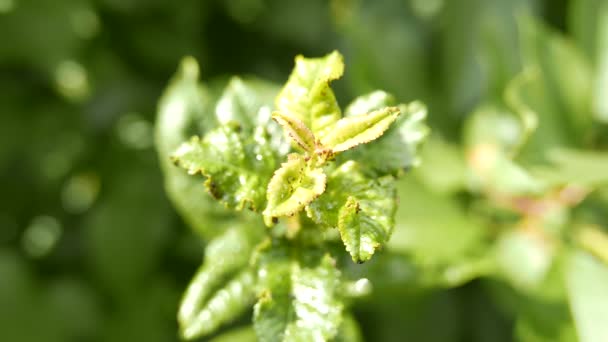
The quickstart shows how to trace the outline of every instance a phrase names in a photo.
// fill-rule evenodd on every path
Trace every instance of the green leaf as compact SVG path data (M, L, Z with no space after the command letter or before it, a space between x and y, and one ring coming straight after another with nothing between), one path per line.
M326 177L321 168L313 168L302 156L295 154L290 154L287 162L283 163L280 169L276 170L268 185L267 195L268 205L264 211L264 216L268 225L276 217L293 215L302 209L325 191L326 181Z
M605 95L608 85L608 5L605 1L591 0L573 0L570 4L568 13L569 17L570 31L577 43L585 53L588 60L592 61L594 68L593 113L596 119L603 122L608 122L608 102Z
M192 339L209 334L216 330L219 326L236 318L248 309L253 302L255 297L254 284L254 276L252 270L244 270L230 280L223 288L219 290L208 299L203 307L198 311L196 316L189 321L182 323L181 330L181 335L186 339Z
M396 192L393 176L385 176L377 179L367 178L361 171L360 165L353 161L349 161L337 168L328 178L327 188L324 194L306 208L308 216L318 224L339 229L344 244L355 262L362 262L370 259L375 250L381 245L387 242L391 234L394 224L394 217L396 209Z
M334 342L362 342L363 340L362 333L361 333L359 325L354 317L350 314L345 314L344 316L337 335L334 340Z
M253 250L263 236L263 231L247 226L229 229L224 234L210 242L205 251L205 261L191 281L184 295L179 308L178 317L181 333L185 338L190 339L211 333L221 325L235 318L243 312L253 301L255 294L252 289L255 275L247 268Z
M354 147L374 140L380 137L398 117L400 113L400 109L396 107L386 107L367 114L342 118L329 128L328 133L321 137L320 141L323 146L329 148L334 152L340 152L345 151Z
M244 327L230 330L218 336L213 338L210 342L232 342L236 341L241 342L256 342L258 341L256 336L255 331L252 326L248 326Z
M341 156L340 160L365 160L365 169L370 171L374 175L396 174L402 170L410 168L419 164L418 149L428 135L429 129L425 123L427 112L425 106L418 102L413 102L407 105L400 105L401 115L381 137L372 142L348 151ZM377 91L355 100L347 109L347 115L355 115L363 109L370 109L383 108L385 103L392 104L390 95Z
M439 283L443 286L457 286L488 271L488 265L485 259L487 238L487 229L479 218L469 214L462 206L458 197L435 192L426 187L416 177L404 177L398 181L397 185L399 202L399 209L396 214L394 231L387 246L388 250L412 257L413 261L419 265L421 276L428 279L433 286ZM490 263L491 269L496 266ZM432 207L432 213L428 212Z
M306 152L312 153L316 147L315 138L313 134L307 126L301 121L295 117L285 115L280 112L275 112L272 116L275 121L281 125L288 136L299 148Z
M256 129L253 137L245 137L243 133L238 126L222 126L211 131L202 139L195 137L180 146L171 157L177 165L187 170L189 174L195 174L199 172L208 178L204 184L211 195L229 207L239 210L246 208L257 210L265 206L265 189L268 181L276 164L276 156L270 146L268 134L261 128Z
M184 142L194 135L203 136L221 122L238 125L244 130L243 135L251 136L256 132L258 139L268 142L274 151L278 151L279 155L286 154L290 146L284 140L282 129L270 119L272 102L279 88L270 83L253 79L233 78L225 88L210 89L199 83L199 66L193 58L189 57L183 60L178 71L165 91L159 103L156 131L156 147L158 151L159 161L164 174L166 191L170 199L186 222L204 237L211 238L219 234L231 224L231 220L225 218L235 216L212 198L201 185L203 178L188 175L171 162L170 155ZM259 156L266 158L265 148L260 147ZM257 126L263 126L270 135L262 134Z
M375 110L381 109L385 107L393 106L398 105L393 95L386 92L380 90L376 90L368 94L359 96L352 101L346 108L344 114L345 117L364 115Z
M301 56L296 56L294 69L287 82L276 98L276 109L285 116L295 117L309 127L313 133L319 137L341 117L341 112L332 90L328 83L341 77L344 69L343 57L335 51L321 58L305 58Z
M531 293L532 291L541 289L547 275L552 265L555 253L555 248L547 244L542 237L519 229L516 229L511 231L502 233L497 243L497 251L496 255L498 270L502 273L512 286L524 293Z
M606 317L608 317L608 266L602 263L587 253L576 251L571 256L566 278L570 304L580 342L602 342L608 340L608 327L605 323Z
M337 333L341 323L343 306L338 297L339 282L340 272L336 269L334 260L328 255L315 250L300 250L295 257L288 248L274 246L261 256L258 274L260 293L260 298L254 308L254 326L259 339L263 341L326 341L332 339Z
M598 187L608 184L608 153L604 153L592 151L569 149L558 149L550 149L547 154L548 158L552 165L548 166L540 166L532 168L532 173L549 183L556 185L573 184L591 187Z
M244 131L251 132L258 126L267 126L270 122L270 115L273 99L276 95L279 89L276 85L265 81L254 79L249 79L245 80L236 76L232 77L224 89L215 106L215 117L220 125L238 124Z

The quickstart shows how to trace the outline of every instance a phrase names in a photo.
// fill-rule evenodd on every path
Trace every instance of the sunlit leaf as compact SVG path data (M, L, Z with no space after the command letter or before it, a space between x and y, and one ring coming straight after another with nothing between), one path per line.
M374 140L380 137L398 117L400 113L400 109L396 107L386 107L367 114L342 118L330 127L329 131L320 139L322 145L329 148L335 152L340 152L345 151L354 147Z
M340 156L342 160L365 160L364 167L375 175L396 174L419 164L418 150L429 133L429 129L426 125L426 107L417 101L406 105L399 105L401 114L383 135L376 140L357 147ZM353 114L367 107L374 111L377 107L384 108L384 103L391 104L389 95L382 92L374 92L366 96L356 99L347 110L347 114Z
M295 154L291 154L287 162L283 163L279 169L274 174L268 185L267 193L268 205L264 211L264 216L268 225L271 222L273 217L288 216L295 214L302 209L325 191L326 183L326 177L321 168L312 168L302 156Z
M341 112L329 83L341 77L344 69L343 57L336 50L323 58L305 58L301 56L296 57L294 70L285 85L276 98L276 109L286 116L292 116L303 122L313 133L319 137L333 124L341 118Z
M289 138L291 138L292 142L301 149L306 152L312 153L316 147L315 138L313 134L307 126L301 121L295 117L285 115L280 112L275 112L273 115L273 119L279 123L282 126Z

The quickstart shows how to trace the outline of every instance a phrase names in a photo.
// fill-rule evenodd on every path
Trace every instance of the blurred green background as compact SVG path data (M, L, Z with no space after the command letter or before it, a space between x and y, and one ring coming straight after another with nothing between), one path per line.
M204 0L0 0L0 341L177 341L175 315L180 295L201 260L205 243L181 221L166 198L153 141L157 99L184 55L193 55L200 63L203 82L222 80L233 74L254 75L280 83L287 79L295 55L320 56L338 48L345 56L346 74L335 86L341 104L373 89L385 89L404 102L418 99L428 104L432 135L422 153L422 167L407 176L400 189L401 207L393 240L379 261L349 270L361 276L378 275L375 296L354 307L367 341L574 341L590 335L585 341L608 341L592 329L607 322L608 270L599 260L608 248L608 192L605 185L608 173L608 73L608 5L602 0ZM571 185L582 201L563 201L537 215L500 206L533 188L539 177L545 181ZM572 299L579 288L599 303L592 320L575 310L579 301ZM506 153L497 173L486 173L487 144ZM579 262L587 273L572 276L559 265ZM554 192L536 191L533 198L547 199ZM520 226L542 226L540 236ZM567 279L569 295L564 294L563 276ZM247 314L240 323L250 322Z

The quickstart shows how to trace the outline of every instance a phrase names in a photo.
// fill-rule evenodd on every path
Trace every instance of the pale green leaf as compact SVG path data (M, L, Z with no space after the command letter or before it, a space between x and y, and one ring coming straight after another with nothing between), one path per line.
M276 109L285 115L294 117L303 122L316 135L320 137L326 129L340 119L341 112L329 83L341 77L344 69L343 57L335 51L321 58L305 58L301 56L296 56L294 69L287 82L276 98Z
M289 216L298 212L320 195L325 191L326 181L326 177L321 168L312 168L310 164L301 156L296 154L290 154L287 162L283 163L281 166L274 174L268 185L267 194L268 204L263 214L268 225L274 217Z
M380 137L398 117L400 113L400 109L396 107L386 107L367 114L342 118L330 127L329 131L320 139L321 144L335 152L340 152L345 151L354 147L374 140Z
M368 260L377 248L388 241L394 225L394 217L396 209L396 192L393 176L386 176L376 179L368 178L362 173L360 165L352 160L343 164L329 175L326 192L307 207L306 211L309 217L319 224L326 226L339 228L342 239L355 262L362 262Z
M603 342L608 340L608 325L605 324L608 316L608 266L592 256L584 252L576 251L571 256L566 278L570 304L580 342Z
M229 207L239 210L246 208L257 210L265 207L265 191L267 183L275 167L277 157L270 146L268 134L259 126L256 130L253 137L246 137L239 127L232 125L228 126L221 126L211 131L202 139L195 137L180 146L175 152L172 157L176 164L187 170L189 174L195 174L199 172L207 177L205 184L210 194Z
M419 165L419 159L418 153L421 144L426 140L429 130L425 123L427 112L425 106L418 102L413 102L406 105L400 105L401 114L385 133L376 140L348 151L339 157L339 160L365 160L365 169L370 171L374 175L396 174L401 171ZM354 109L360 110L369 108L374 111L376 104L380 108L384 108L382 97L389 103L391 97L381 92L374 92L362 99L358 99L353 102L352 108L347 109L347 113L353 115L358 112ZM357 103L367 98L367 103Z
M539 166L532 169L533 174L551 184L555 185L574 184L583 186L594 187L602 186L608 184L608 153L570 149L561 149L557 148L549 150L547 156L552 165L546 166Z
M552 264L555 252L553 248L546 243L541 237L522 230L513 230L502 234L497 243L497 252L496 254L498 271L500 271L510 283L514 287L522 292L527 293L537 290L543 285Z
M253 292L247 291L253 281L253 275L245 269L248 265L251 253L263 236L263 231L250 226L243 226L228 230L222 235L210 242L206 249L204 262L191 281L183 296L178 313L178 319L182 333L187 338L192 338L210 333L220 325L236 317L252 302Z
M339 281L340 273L335 266L335 262L329 255L325 255L315 250L301 251L294 255L287 248L274 246L271 250L265 253L261 258L258 273L260 297L254 308L254 326L259 339L263 341L327 341L335 337L341 324L343 304L338 298Z
M274 112L272 118L282 126L287 135L292 141L297 146L306 152L312 153L315 148L315 137L308 127L300 120L293 116L285 115L280 112Z

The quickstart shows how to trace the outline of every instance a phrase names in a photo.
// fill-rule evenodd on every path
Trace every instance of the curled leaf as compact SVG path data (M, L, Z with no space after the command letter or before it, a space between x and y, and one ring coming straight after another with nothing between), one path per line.
M287 162L282 164L280 169L276 170L268 185L267 194L267 198L268 204L263 213L266 223L270 225L273 218L283 216L289 216L298 212L320 195L325 191L326 177L321 168L312 168L310 164L301 156L296 154L290 154Z
M313 134L307 126L301 121L297 118L292 116L285 115L280 112L275 112L272 116L273 119L282 126L288 137L299 147L304 151L312 153L315 148L315 138Z
M340 152L345 151L359 145L375 140L384 134L384 133L397 118L400 113L399 107L386 107L367 114L342 118L332 126L330 131L320 139L322 145L331 149L335 152Z

